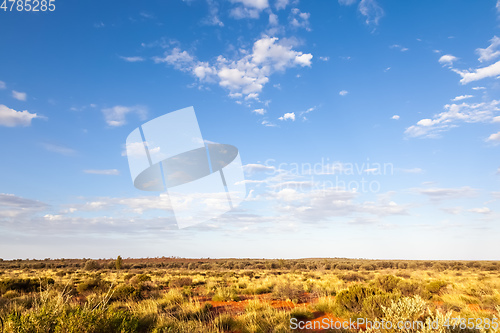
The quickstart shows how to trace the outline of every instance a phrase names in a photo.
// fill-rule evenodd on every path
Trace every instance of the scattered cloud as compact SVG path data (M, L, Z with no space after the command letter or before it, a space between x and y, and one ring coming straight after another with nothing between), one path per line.
M473 95L459 95L461 96L456 96L456 97L451 100L453 101L458 101L474 97Z
M263 125L267 127L276 127L277 125L266 120L264 120L260 123Z
M287 68L298 67L311 67L312 54L292 50L298 43L292 39L279 39L275 37L264 36L255 42L251 51L241 50L241 58L234 60L228 59L220 55L214 64L198 61L186 51L182 51L177 47L170 51L166 52L164 57L154 57L155 63L166 63L182 71L189 72L198 79L199 83L217 83L222 87L229 90L229 96L233 98L257 99L265 84L269 83L269 77L275 72L284 72Z
M378 4L375 0L361 0L361 1L358 6L358 9L362 15L366 17L365 23L368 25L378 25L380 19L384 16L384 12L383 10Z
M400 119L400 116L398 115L393 115L391 118L391 119L398 120Z
M472 87L473 90L484 90L487 88L479 86L477 87Z
M0 220L7 219L18 218L29 215L33 214L38 213L49 208L50 206L42 202L21 197L10 194L0 193Z
M458 60L458 58L450 54L448 54L441 56L438 61L438 62L444 66L452 66L454 62Z
M207 4L209 8L209 15L201 22L204 24L212 26L216 26L223 27L224 23L220 20L219 15L219 11L218 4L216 1L212 0L207 0Z
M406 129L405 134L411 137L438 137L439 133L450 129L457 126L459 122L472 123L482 122L485 123L494 121L495 115L500 109L499 107L500 101L492 100L494 101L470 104L466 103L458 104L448 104L444 106L446 111L436 115L431 119L423 119L417 122L417 124L411 126Z
M494 59L500 56L500 50L498 50L498 49L500 45L500 38L496 36L495 36L490 40L491 44L486 48L485 49L481 48L476 49L476 52L479 56L478 60L481 62L486 62Z
M346 90L341 90L339 93L340 96L344 96L348 94L348 91Z
M329 61L330 57L326 56L321 56L318 58L322 61L326 61L324 62Z
M295 121L295 119L296 117L294 112L290 112L292 113L286 113L282 116L277 119L284 121L282 120L286 121L288 120Z
M116 127L122 126L126 124L126 115L130 113L134 113L138 115L141 120L145 119L147 115L147 108L143 106L138 105L134 106L122 106L118 105L110 108L101 109L103 114L106 122L109 126Z
M274 173L276 170L274 166L270 166L261 164L248 164L243 166L244 171L249 174L259 173L264 172L270 173Z
M88 169L82 171L87 174L106 175L118 175L120 174L119 170L115 169L103 169L99 170L95 169Z
M486 140L487 141L500 142L500 132L496 132L498 133L491 134Z
M0 81L0 91L2 89L6 89L6 83L4 81Z
M409 49L398 44L394 44L390 46L390 48L397 49L398 49L402 52L405 52L409 50Z
M469 213L470 212L481 214L490 214L492 212L489 208L485 207L481 207L483 208L476 208L468 209Z
M269 7L269 4L267 0L229 0L233 3L236 3L241 5L234 8L230 11L230 15L234 18L237 19L250 18L255 19L259 18L261 11Z
M31 113L26 110L22 111L17 111L6 106L0 104L0 126L11 127L23 126L22 127L30 126L33 118L42 118L35 113Z
M428 196L432 200L437 201L453 199L473 197L477 195L477 190L467 186L457 188L433 188L415 189L419 193Z
M18 100L22 101L26 101L27 97L27 94L24 92L20 92L13 90L12 93L12 97Z
M289 21L292 27L297 28L303 28L308 31L311 31L309 19L310 17L310 13L302 12L297 8L292 8L289 19Z
M338 0L339 4L342 5L349 6L354 4L359 0Z
M143 57L137 56L126 57L124 56L120 56L120 58L127 62L141 62L145 60Z
M260 115L264 115L266 112L266 110L262 108L258 109L256 109L251 112L253 112Z
M453 71L460 75L462 78L460 81L463 85L486 78L493 77L500 75L500 61L486 67L478 68L474 70L466 70L460 71L462 70L453 69Z
M289 0L276 0L275 4L275 8L278 10L282 10L286 8L289 3Z
M41 145L45 150L66 156L72 156L76 154L76 150L60 145L48 143L41 143Z

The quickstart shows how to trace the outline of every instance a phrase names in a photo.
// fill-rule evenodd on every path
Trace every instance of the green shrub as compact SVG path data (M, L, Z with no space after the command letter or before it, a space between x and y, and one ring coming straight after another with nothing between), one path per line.
M313 319L314 318L314 314L309 310L303 307L296 307L290 311L290 316L293 318L295 318L300 321Z
M272 292L272 296L274 299L285 300L290 300L295 302L299 301L304 291L301 285L288 282L286 283L282 282L275 285Z
M377 287L386 292L392 292L397 288L398 284L401 280L401 279L393 275L382 275L377 277L376 282Z
M380 294L380 291L374 288L368 287L360 284L356 284L338 293L336 297L336 303L341 310L359 314L363 311L363 301L368 297Z
M426 286L426 290L431 293L434 294L438 294L441 290L443 288L447 286L447 283L443 281L439 280L429 282Z

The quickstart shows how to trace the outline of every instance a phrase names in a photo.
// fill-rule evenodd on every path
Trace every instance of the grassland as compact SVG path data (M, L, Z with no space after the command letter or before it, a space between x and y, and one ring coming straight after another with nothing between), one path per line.
M0 316L4 332L239 332L262 332L327 331L352 332L365 329L370 332L500 332L494 325L485 325L486 321L493 324L500 316L500 262L482 261L405 261L330 259L274 260L230 259L221 260L168 258L123 259L86 259L26 260L0 261ZM355 321L361 318L392 321L403 320L421 321L425 326L408 329L392 329L361 326L326 330L324 323L343 323L348 320ZM473 327L444 325L447 318L475 319ZM303 330L291 329L291 322L299 323ZM440 327L433 327L428 323L440 319Z

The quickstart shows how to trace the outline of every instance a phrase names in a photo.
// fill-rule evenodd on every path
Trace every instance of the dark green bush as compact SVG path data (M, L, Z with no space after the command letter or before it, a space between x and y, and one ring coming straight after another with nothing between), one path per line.
M377 289L365 286L360 284L356 284L349 287L349 289L343 290L336 295L336 303L339 308L343 311L360 314L363 309L363 301L368 297L380 294L380 291Z
M376 286L380 289L386 292L393 292L395 288L396 289L398 284L401 280L401 279L393 275L380 275L382 276L378 276L375 282Z

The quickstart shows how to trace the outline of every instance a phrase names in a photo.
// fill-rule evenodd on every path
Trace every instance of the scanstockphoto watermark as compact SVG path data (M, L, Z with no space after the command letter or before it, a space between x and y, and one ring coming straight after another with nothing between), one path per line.
M376 193L380 192L382 188L380 180L384 177L394 175L394 164L387 162L373 162L368 158L361 163L355 162L330 162L330 158L323 158L315 163L278 163L273 159L265 160L266 174L270 176L281 176L300 179L300 181L284 181L273 187L273 189L278 191L288 187L298 191L315 190L334 190L367 193Z

